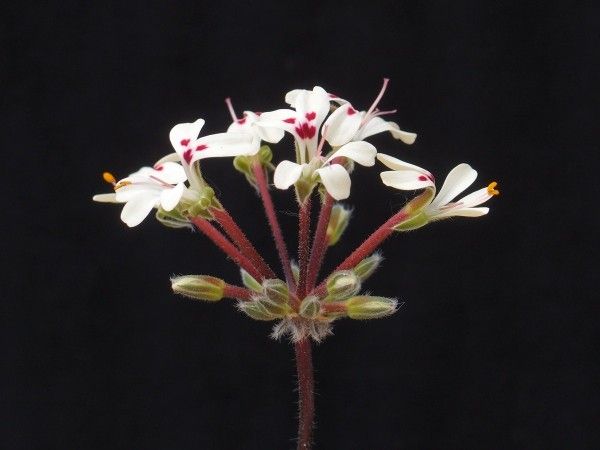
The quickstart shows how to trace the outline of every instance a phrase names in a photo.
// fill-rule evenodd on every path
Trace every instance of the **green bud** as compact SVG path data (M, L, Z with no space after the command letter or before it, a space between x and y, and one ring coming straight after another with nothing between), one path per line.
M360 320L381 318L392 314L397 310L398 304L397 299L383 297L371 296L358 296L350 299L346 302L347 310L347 314L349 318Z
M303 317L309 319L314 319L319 315L320 311L320 303L318 297L314 296L309 296L304 299L301 303L299 309L299 314Z
M283 318L289 314L292 311L288 304L278 304L265 297L257 297L250 301L243 301L238 303L238 308L250 317L256 320L267 321L275 320Z
M337 243L348 226L352 211L352 210L338 203L336 203L332 208L330 217L326 232L327 240L330 247Z
M245 287L255 292L260 293L262 292L262 285L247 272L243 269L240 269L242 281Z
M289 292L287 284L283 281L278 279L267 279L262 282L263 293L265 297L276 304L287 304L289 297Z
M209 301L220 301L223 297L226 283L222 280L218 278L206 275L187 275L183 276L171 277L172 288L175 293L194 299Z
M362 283L367 279L377 270L383 259L380 253L375 253L368 257L365 258L354 267L353 271L359 278Z
M212 218L209 208L220 208L221 205L216 197L213 189L208 186L203 186L197 193L197 197L196 201L188 206L185 212L192 217L200 216L208 219Z
M328 301L337 301L344 300L357 294L361 288L361 282L358 276L352 270L344 270L333 273L327 280L326 286L328 295L325 300Z
M235 169L242 173L246 175L252 172L252 161L251 157L244 155L237 155L233 160L233 164Z
M258 155L257 155L259 160L262 165L266 165L270 163L272 159L273 155L272 151L268 145L262 145L259 150Z

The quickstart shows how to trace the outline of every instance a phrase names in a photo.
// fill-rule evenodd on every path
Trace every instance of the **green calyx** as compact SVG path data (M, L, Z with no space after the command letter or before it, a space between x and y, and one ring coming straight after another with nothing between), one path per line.
M263 167L267 167L273 169L271 162L273 156L272 151L268 145L262 145L256 155L239 155L234 158L233 163L234 168L245 176L247 181L256 189L257 188L256 179L254 172L254 165L258 163Z
M352 213L352 209L344 206L341 204L337 203L333 205L328 225L326 231L328 246L333 246L337 243L348 226Z
M384 297L372 296L358 296L347 300L346 304L348 317L352 319L361 320L375 319L384 317L392 314L398 309L398 303L396 299Z
M213 302L221 300L224 296L225 282L221 279L212 276L204 275L185 275L171 278L172 288L175 293L194 299Z

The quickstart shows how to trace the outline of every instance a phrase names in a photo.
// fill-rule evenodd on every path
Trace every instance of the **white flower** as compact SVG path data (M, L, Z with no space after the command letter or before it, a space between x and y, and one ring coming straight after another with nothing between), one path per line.
M426 217L429 222L454 216L475 217L488 214L489 207L477 207L499 193L496 189L497 183L493 182L487 186L455 201L452 200L474 183L478 173L468 164L463 163L458 165L450 171L437 195L421 211ZM377 157L382 163L393 170L382 172L381 177L384 184L402 190L412 190L426 188L431 188L435 191L435 181L431 173L417 166L405 162L391 156L379 153Z
M125 203L120 218L130 227L137 226L146 218L153 208L161 207L166 211L171 211L177 206L186 189L184 183L187 179L183 167L175 162L164 162L151 167L145 167L123 179L118 182L110 173L104 173L104 179L114 186L115 193L94 195L93 200L98 202Z
M333 101L338 102L340 105L328 118L325 122L323 128L326 129L326 139L332 147L340 146L351 141L361 141L370 136L384 132L389 131L395 139L398 139L407 144L413 144L417 136L416 134L404 131L394 122L384 120L379 116L396 112L395 110L389 111L381 111L376 108L386 89L389 79L386 78L378 95L372 104L368 111L357 111L350 103L333 95Z

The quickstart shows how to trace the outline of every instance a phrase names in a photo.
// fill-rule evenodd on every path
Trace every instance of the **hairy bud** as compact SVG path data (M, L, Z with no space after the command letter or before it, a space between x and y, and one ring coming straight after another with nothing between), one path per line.
M265 279L262 284L263 292L264 296L273 302L277 304L287 304L289 297L289 293L287 284L283 281L278 279Z
M372 296L358 296L350 299L346 302L348 317L359 320L373 319L380 318L393 314L397 310L398 302L395 298L391 298Z
M190 298L207 301L219 301L224 297L225 282L218 278L206 275L184 275L184 276L171 277L172 289L176 293Z
M315 296L309 296L302 301L300 305L299 312L300 316L308 319L312 319L316 318L319 314L321 308L319 299Z
M394 230L399 231L410 231L421 227L429 223L429 219L423 212L424 207L430 204L435 194L435 190L431 188L427 188L419 195L407 203L402 209L408 216L408 217L394 226Z
M357 294L360 290L361 286L361 282L358 276L351 270L344 270L333 273L327 280L326 287L328 295L325 300L328 301L337 301L344 300Z
M376 271L383 260L383 258L380 253L375 253L370 256L365 258L361 261L353 268L353 272L357 275L361 282L363 282L366 280Z
M243 283L245 287L246 287L252 291L257 293L261 293L262 291L262 285L255 279L246 271L244 269L240 269L241 277Z
M249 301L238 302L238 308L250 317L256 320L266 321L270 321L284 318L292 311L290 306L286 303L277 303L266 297L262 296L259 296Z
M338 203L336 203L332 208L329 222L327 228L326 233L328 245L332 246L337 243L348 226L352 211L351 208L348 208Z

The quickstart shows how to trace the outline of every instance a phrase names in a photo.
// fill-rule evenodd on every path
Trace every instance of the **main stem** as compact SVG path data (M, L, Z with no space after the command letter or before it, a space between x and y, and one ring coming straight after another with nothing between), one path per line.
M304 450L312 448L312 436L314 421L314 382L311 343L310 338L305 338L293 344L294 346L296 360L298 383L299 407L299 416L298 435L297 450Z
M257 163L253 165L253 171L257 183L268 221L272 231L276 246L283 268L287 284L291 288L295 288L294 278L292 273L289 255L287 249L281 228L279 224L267 182L264 170L261 164Z

